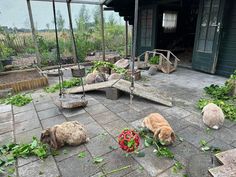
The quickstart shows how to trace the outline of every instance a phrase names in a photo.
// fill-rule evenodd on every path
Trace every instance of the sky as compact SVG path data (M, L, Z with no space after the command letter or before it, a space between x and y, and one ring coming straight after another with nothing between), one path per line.
M0 0L0 25L3 26L22 28L30 28L29 23L29 17L28 13L26 0ZM41 2L35 1L37 2L31 2L32 9L33 13L34 22L37 29L45 29L47 23L50 24L50 28L53 28L52 20L53 21L52 3L48 2ZM65 3L56 3L56 9L60 11L63 17L66 21L65 27L69 27L68 20L67 7ZM76 4L72 4L71 8L72 12L72 17L74 18L79 15L79 10L82 5ZM120 18L118 14L114 12L105 12L105 19L107 19L109 15L113 14L115 18L118 23L124 23L122 18ZM96 5L86 5L88 12L91 16L91 22L92 20L93 15L92 13Z

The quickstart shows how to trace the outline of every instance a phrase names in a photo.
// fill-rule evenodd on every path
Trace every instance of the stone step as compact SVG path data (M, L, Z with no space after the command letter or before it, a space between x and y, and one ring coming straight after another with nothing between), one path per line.
M219 162L223 164L222 166L217 167L210 169L209 170L210 174L214 177L236 177L236 148L227 151L216 154L216 157Z

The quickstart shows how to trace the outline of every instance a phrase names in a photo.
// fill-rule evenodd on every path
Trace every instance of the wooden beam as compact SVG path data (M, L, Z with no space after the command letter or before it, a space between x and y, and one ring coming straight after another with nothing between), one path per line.
M39 51L39 47L38 46L36 32L35 30L33 17L32 12L30 0L27 0L27 4L29 16L31 27L32 35L35 48L36 52L37 64L39 66L41 66L41 59Z
M128 55L128 47L129 43L128 32L128 22L126 19L125 24L125 29L126 33L125 31L126 39L125 38L126 42L126 46L125 44L126 48L125 46L126 56L127 59Z

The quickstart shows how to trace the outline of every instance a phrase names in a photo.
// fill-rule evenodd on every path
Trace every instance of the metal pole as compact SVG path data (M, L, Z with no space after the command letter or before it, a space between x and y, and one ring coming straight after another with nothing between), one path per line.
M52 0L53 10L54 23L55 27L56 44L57 52L57 59L59 63L58 71L59 77L59 85L60 91L59 95L60 97L62 96L63 82L63 78L61 70L62 66L62 64L60 54L59 42L58 37L57 25L56 12L55 4L55 0Z
M67 1L67 6L68 12L69 22L71 34L73 45L75 53L76 60L78 64L78 70L80 70L81 69L80 64L78 53L77 48L76 42L74 34L72 21L71 10L70 1ZM85 92L83 83L83 79L82 77L80 78L83 91L83 98L85 98Z
M101 3L100 7L101 19L101 28L102 42L103 57L103 61L105 61L105 41L104 26L104 17L103 10L103 6Z
M135 73L134 68L135 62L136 50L137 38L137 34L138 18L138 14L139 0L135 0L135 5L134 20L133 36L133 44L132 48L133 46L132 57L132 74L131 87L134 87L134 75Z
M128 46L129 42L128 35L128 23L127 19L125 24L126 32L126 50L125 48L126 52L126 59L128 56Z
M41 64L41 59L38 46L37 40L36 33L34 25L33 17L32 12L30 0L27 0L27 4L29 16L31 26L32 34L33 39L35 48L36 49L36 53L37 63L39 67Z

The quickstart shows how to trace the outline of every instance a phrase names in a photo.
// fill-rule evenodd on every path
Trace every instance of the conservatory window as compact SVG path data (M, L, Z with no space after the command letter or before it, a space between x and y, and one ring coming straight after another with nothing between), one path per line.
M178 16L177 12L173 12L167 11L168 12L164 12L163 15L162 27L164 28L164 32L168 33L175 32L177 27L177 14Z

